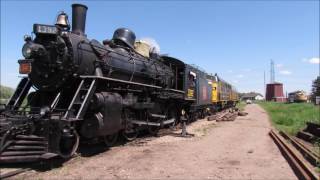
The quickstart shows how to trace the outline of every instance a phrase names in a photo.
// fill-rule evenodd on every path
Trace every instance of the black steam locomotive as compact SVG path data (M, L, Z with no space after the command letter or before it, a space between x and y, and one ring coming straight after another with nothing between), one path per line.
M192 66L188 65L177 59L151 52L149 57L144 56L134 50L135 35L131 30L124 28L116 29L111 40L106 40L101 43L96 40L89 40L85 33L85 24L87 7L80 4L72 4L72 31L68 21L68 15L63 12L59 14L55 25L33 24L34 40L29 36L25 36L25 43L22 49L24 59L18 61L20 65L20 74L28 74L22 78L9 102L1 109L0 122L0 163L33 161L58 155L64 158L69 158L75 153L81 140L101 139L108 145L112 145L120 134L128 140L134 140L141 129L147 130L151 133L156 133L160 128L177 124L182 117L191 121L215 110L211 102L211 92L207 74Z

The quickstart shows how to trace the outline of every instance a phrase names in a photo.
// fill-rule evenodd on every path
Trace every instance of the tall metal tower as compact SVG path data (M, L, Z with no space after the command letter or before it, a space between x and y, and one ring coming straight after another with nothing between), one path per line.
M270 83L274 83L275 81L275 74L274 65L274 61L271 59L270 75Z

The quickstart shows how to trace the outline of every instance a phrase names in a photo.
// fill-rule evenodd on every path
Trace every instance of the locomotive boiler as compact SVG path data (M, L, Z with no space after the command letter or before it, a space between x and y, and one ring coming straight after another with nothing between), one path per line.
M96 40L89 40L85 33L85 26L87 6L79 4L72 4L72 29L70 30L67 14L63 12L59 14L55 25L33 24L34 40L29 36L25 36L25 43L22 49L23 59L19 60L20 74L25 74L7 105L1 110L0 125L0 163L33 161L58 155L65 158L69 158L76 152L80 140L102 139L107 145L113 144L120 132L128 140L134 139L142 128L154 134L161 127L175 123L179 119L178 111L179 107L176 103L183 99L183 92L172 89L175 85L174 71L170 68L158 54L150 53L150 57L146 57L134 51L135 34L127 28L120 28L115 31L111 40L106 40L101 43ZM27 98L26 105L22 103Z

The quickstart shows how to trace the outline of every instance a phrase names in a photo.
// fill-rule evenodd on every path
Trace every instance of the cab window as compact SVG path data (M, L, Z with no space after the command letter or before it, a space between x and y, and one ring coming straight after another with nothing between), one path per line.
M193 87L191 88L195 87L195 83L196 79L194 74L190 72L189 77L188 75L188 79L189 87Z

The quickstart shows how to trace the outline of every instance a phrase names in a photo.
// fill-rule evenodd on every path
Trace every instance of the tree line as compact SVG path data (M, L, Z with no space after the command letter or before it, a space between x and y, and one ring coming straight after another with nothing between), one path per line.
M316 98L317 96L320 97L320 76L319 76L313 81L312 85L311 94L311 101L314 103L316 103Z
M3 104L1 103L6 103L6 100L10 98L14 91L12 88L0 85L0 103Z

